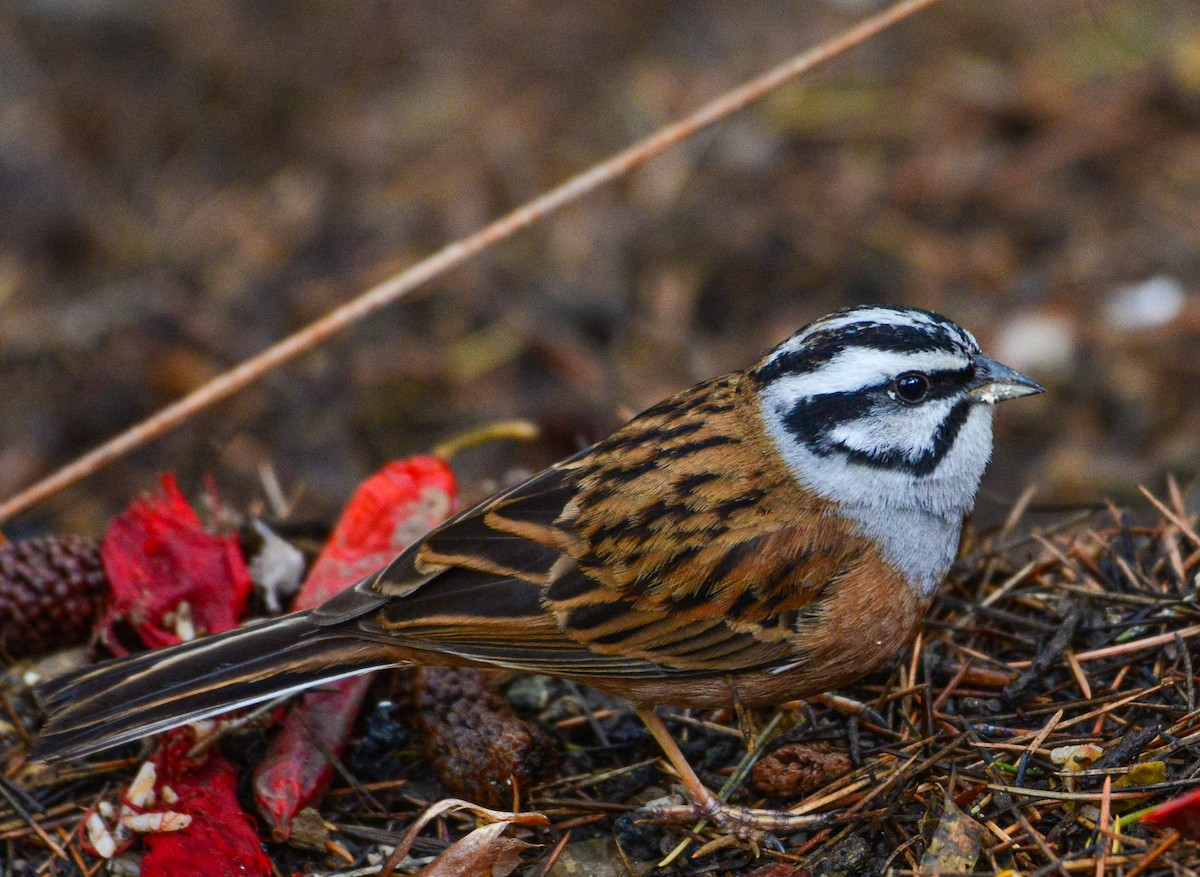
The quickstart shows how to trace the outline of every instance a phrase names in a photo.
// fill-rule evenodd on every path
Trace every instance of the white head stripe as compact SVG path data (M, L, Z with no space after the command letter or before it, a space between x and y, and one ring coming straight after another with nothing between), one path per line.
M904 328L927 329L932 333L949 335L967 348L978 350L978 343L972 334L956 324L936 320L924 312L910 309L897 309L876 306L847 309L814 321L774 349L768 357L768 361L801 349L814 334L831 332L861 325L865 327L873 324Z
M900 352L885 351L862 347L848 347L815 370L800 374L782 376L775 381L781 393L793 398L804 396L852 391L884 383L907 371L930 372L944 370L960 370L971 364L966 355L946 351Z

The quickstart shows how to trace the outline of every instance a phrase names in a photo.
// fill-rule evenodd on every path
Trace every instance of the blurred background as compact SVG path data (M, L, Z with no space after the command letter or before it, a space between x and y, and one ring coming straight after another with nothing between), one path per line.
M538 443L492 445L456 459L470 497L604 435L628 415L685 385L748 363L810 319L846 304L890 301L940 310L974 330L988 351L1046 383L1048 394L1003 410L982 515L1033 483L1046 503L1134 498L1138 481L1157 487L1169 471L1189 482L1200 461L1200 6L1190 0L948 0L485 255L5 527L11 538L41 531L99 533L108 517L170 469L193 495L210 472L226 501L245 509L262 505L261 467L271 466L300 517L332 518L358 482L382 463L493 420L525 416L545 429ZM582 2L322 2L9 0L0 10L0 493L7 496L378 281L777 62L883 6L869 0Z

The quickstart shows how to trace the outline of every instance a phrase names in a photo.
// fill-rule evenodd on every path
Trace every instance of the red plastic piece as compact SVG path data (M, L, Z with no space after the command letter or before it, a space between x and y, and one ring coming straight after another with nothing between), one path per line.
M449 515L456 499L456 481L446 461L436 456L416 456L388 464L358 487L296 599L293 609L311 609L381 568ZM337 757L342 753L370 683L370 674L338 681L302 696L292 707L255 772L253 788L259 810L279 840L289 838L294 815L317 799L332 777L332 768L324 753Z
M112 590L99 631L107 647L119 656L129 652L116 635L115 628L122 621L130 625L145 645L152 648L180 642L189 627L198 635L235 628L252 588L250 575L235 537L209 534L178 488L173 474L162 476L162 493L138 499L109 523L100 550Z
M1146 823L1174 829L1190 839L1200 840L1200 789L1196 789L1165 802L1142 816L1141 821Z

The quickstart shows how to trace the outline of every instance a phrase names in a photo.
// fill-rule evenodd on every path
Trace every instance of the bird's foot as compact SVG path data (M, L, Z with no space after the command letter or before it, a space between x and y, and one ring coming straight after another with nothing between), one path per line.
M776 836L791 833L825 821L825 816L807 814L801 815L783 811L750 808L724 803L710 792L702 801L686 804L652 804L639 811L645 821L669 824L681 824L705 820L722 832L744 840L780 846Z
M826 817L819 815L798 815L785 811L761 810L726 804L703 784L667 730L661 719L651 707L638 708L638 714L675 769L692 803L683 805L665 804L651 805L640 810L646 821L672 823L707 821L723 833L756 844L760 841L778 844L775 835L793 832L825 821Z

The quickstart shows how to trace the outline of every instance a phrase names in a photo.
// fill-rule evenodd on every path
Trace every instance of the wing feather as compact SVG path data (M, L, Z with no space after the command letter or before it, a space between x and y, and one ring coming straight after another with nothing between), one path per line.
M845 554L845 533L821 523L821 506L797 488L784 467L772 463L773 450L756 443L743 414L754 402L735 375L696 388L642 414L606 440L515 487L458 514L357 589L358 595L326 605L329 623L352 622L360 635L481 663L577 677L710 675L771 668L796 661L795 625L801 613L820 612L826 588L856 562Z

